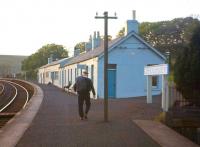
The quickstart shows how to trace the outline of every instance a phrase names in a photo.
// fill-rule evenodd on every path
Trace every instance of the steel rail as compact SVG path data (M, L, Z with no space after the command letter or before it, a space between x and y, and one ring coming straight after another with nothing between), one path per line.
M23 86L17 83L13 82L15 84L19 86L26 91L27 96L26 97L26 101L24 105L23 106L23 110L25 108L29 100L29 94L27 89Z
M17 83L7 80L0 80L1 81L7 82L10 83L17 85L23 89L25 90L27 96L26 97L26 101L24 105L23 106L23 110L25 108L29 100L29 94L27 89L21 85ZM7 108L10 104L10 102L8 106L6 104ZM15 99L11 100L14 101L14 100ZM1 109L0 111L1 113ZM12 102L11 101L11 103L12 103ZM4 109L5 109L5 108L4 107ZM2 109L2 111L3 111L3 110Z
M8 102L10 103L7 103L4 107L0 109L0 113L1 112L9 106L15 99L17 95L17 88L9 82L4 80L0 80L6 82L10 85L15 89L15 94L13 98Z
M0 92L0 96L2 94L5 88L3 84L0 84L0 85L2 88Z

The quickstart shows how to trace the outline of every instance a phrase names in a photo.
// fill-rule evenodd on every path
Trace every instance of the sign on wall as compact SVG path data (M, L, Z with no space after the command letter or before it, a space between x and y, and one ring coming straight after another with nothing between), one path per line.
M159 65L145 66L144 71L144 75L165 75L169 73L168 64L159 64Z

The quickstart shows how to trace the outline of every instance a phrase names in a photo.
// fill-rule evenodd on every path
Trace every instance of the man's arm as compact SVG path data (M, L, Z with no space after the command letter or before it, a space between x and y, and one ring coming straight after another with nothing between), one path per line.
M76 92L77 88L76 87L76 82L73 86L74 91Z

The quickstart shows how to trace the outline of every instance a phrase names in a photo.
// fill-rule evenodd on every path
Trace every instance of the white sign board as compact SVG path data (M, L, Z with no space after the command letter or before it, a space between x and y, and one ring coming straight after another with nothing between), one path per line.
M168 66L168 64L157 64L159 65L145 66L144 71L144 75L164 75L169 73Z

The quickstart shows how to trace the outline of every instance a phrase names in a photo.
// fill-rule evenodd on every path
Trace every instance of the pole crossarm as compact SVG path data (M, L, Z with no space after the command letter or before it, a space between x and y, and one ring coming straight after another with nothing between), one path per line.
M96 14L95 19L117 19L117 16L108 16L108 12L104 12L104 16L96 16L99 14ZM115 13L115 15L116 15L116 14Z
M105 16L95 16L95 19L105 19ZM117 19L117 17L106 17L109 19Z
M110 17L108 16L108 12L104 12L104 16L95 16L95 19L104 19L104 121L107 122L108 122L108 72L107 74L108 66L108 19L117 19L117 17L116 16L112 17Z

